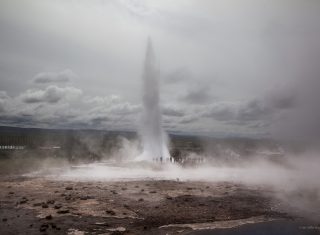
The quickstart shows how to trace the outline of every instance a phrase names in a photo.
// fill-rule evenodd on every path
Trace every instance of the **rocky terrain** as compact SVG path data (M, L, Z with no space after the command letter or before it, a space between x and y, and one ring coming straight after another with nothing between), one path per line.
M269 220L289 217L280 208L278 202L267 196L269 192L261 188L247 186L225 182L214 183L202 182L186 182L157 180L109 182L90 181L86 182L62 181L57 181L53 179L10 176L1 178L0 187L0 234L121 234L188 234L196 230L208 228L230 227L251 222L269 221Z

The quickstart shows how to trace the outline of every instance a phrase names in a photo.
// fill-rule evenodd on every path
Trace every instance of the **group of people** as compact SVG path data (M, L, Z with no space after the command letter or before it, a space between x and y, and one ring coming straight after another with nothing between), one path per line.
M174 163L175 161L175 159L171 156L167 158L163 158L162 156L158 158L153 158L154 163L155 162L166 163L171 162L169 163Z

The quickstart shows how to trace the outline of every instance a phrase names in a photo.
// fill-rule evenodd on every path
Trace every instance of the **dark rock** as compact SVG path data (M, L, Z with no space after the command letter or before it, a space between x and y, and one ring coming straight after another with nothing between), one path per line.
M52 229L59 230L61 230L61 228L60 228L54 223L50 223Z
M39 232L45 232L49 227L49 225L47 224L43 224L41 225L39 230L41 231Z
M49 216L48 214L45 218L45 219L50 220L53 218L51 214Z
M64 189L68 190L73 190L73 187L71 186L69 186Z
M70 212L68 209L61 209L56 212L59 214L66 214Z
M55 200L47 200L47 204L54 204L55 202Z
M154 194L158 192L155 191L151 191L148 193Z
M141 202L144 201L144 200L145 199L141 198L137 201Z
M54 223L52 223L50 224L53 229L56 229L57 227L58 226Z
M65 197L65 200L69 201L70 199L71 201L71 196L69 195Z
M36 207L37 206L41 206L43 204L41 203L35 203L32 205Z
M128 190L127 189L126 187L124 187L120 189L124 190Z
M3 218L2 221L5 222L7 221L7 218Z
M59 204L58 204L54 206L54 209L59 209L63 206Z
M116 213L112 210L106 210L106 214L107 213L111 215L115 215Z
M25 197L23 197L20 201L19 203L22 204L24 204L28 202L28 199Z
M42 208L48 208L49 207L48 204L44 203L42 203Z
M80 196L80 200L85 200L94 199L94 197L92 196Z
M11 195L15 193L11 191L12 192L7 193Z
M170 196L166 196L167 201L168 200L172 200L173 198Z

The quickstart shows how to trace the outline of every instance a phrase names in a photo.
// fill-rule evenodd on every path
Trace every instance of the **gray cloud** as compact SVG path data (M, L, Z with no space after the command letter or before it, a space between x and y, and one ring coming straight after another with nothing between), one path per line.
M192 79L192 77L191 72L186 68L179 68L181 69L177 69L169 73L165 76L165 83L168 84L174 84L184 82L189 82L187 81Z
M206 86L197 86L193 88L191 88L182 98L181 96L181 100L187 103L196 104L205 104L213 101L213 98L210 92L210 87Z
M231 103L227 103L221 102L214 105L212 105L206 108L205 112L203 114L204 117L212 118L219 121L228 121L233 120L235 119L237 114L236 115L237 109L236 111L237 106Z
M236 119L240 121L248 121L263 120L267 117L265 116L271 115L271 109L268 107L262 102L258 100L255 100L251 101L246 104L239 109L237 114Z
M293 99L295 105L290 109L283 112L276 116L277 118L276 122L271 126L273 127L272 131L274 135L281 138L292 139L296 139L311 142L316 142L317 146L320 139L320 92L319 94L320 86L320 79L316 76L314 77L309 77L308 79L304 79L300 81L296 84L295 92L296 96L295 95ZM317 71L318 68L315 68L311 71Z
M78 77L77 76L73 71L72 71L68 69L60 72L45 72L37 74L33 79L33 82L38 84L57 83L66 83Z
M0 91L0 113L3 112L5 112L6 104L8 99L10 99L10 98L5 91Z
M127 128L134 128L137 114L140 110L140 106L129 103L113 95L106 97L92 97L84 96L80 89L73 87L59 87L51 85L43 89L28 90L17 96L9 99L5 102L7 107L0 115L0 125L31 126L45 127L68 128L74 127L79 128L96 128L111 129L116 128L120 129ZM6 93L1 93L0 95L6 97Z
M213 119L220 122L224 123L230 126L245 126L248 128L254 128L252 129L266 127L272 118L272 114L276 111L274 108L267 105L267 103L261 100L255 99L247 102L238 102L234 103L228 102L218 102L215 104L208 107L203 113L202 117Z
M299 93L298 91L299 89L297 84L290 84L290 86L284 86L276 88L269 92L268 93L264 98L264 102L269 106L275 109L280 109L278 110L286 109L290 109L294 108L298 105L299 97Z
M21 100L26 103L56 103L60 101L61 99L68 98L76 97L82 94L82 91L76 88L72 87L67 87L63 88L52 85L50 86L49 86L43 90L37 89L39 90L28 90L20 96Z
M169 106L165 106L167 107L162 108L162 111L163 115L167 116L171 116L178 117L184 116L184 112L180 109L175 107Z
M197 121L200 117L196 115L187 115L189 116L182 117L179 121L179 123L183 124L187 124L192 123L195 121Z
M0 113L5 111L5 105L3 100L1 98L0 100Z
M0 91L0 99L4 100L9 98L9 96L8 96L6 91Z

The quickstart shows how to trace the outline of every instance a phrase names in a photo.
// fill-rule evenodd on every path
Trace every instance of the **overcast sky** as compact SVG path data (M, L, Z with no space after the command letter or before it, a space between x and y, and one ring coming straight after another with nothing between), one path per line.
M147 37L151 36L161 72L161 103L163 114L163 125L166 130L190 133L204 133L216 135L236 135L255 136L268 135L275 131L292 129L288 124L295 126L307 119L311 130L319 130L320 72L320 1L314 0L124 0L0 0L0 125L55 128L135 129L139 126L141 107L141 78Z

